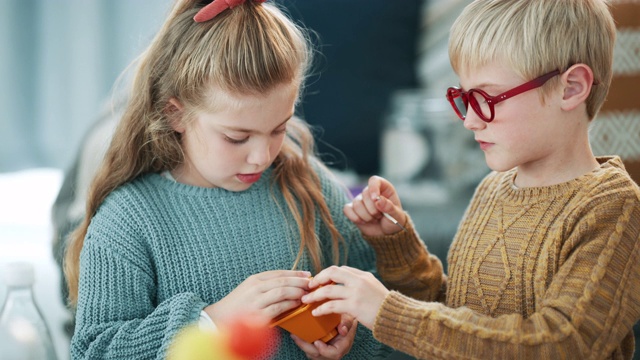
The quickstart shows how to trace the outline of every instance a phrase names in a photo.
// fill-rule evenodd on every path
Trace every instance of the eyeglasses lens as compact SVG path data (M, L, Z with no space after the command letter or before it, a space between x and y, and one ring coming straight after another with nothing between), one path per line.
M477 114L481 116L482 119L486 121L491 118L491 109L488 103L486 98L479 92L475 91L471 91L470 96L473 98L468 101L472 102L472 105Z
M454 103L458 113L463 119L466 117L467 111L467 103L464 99L461 93L457 92L459 93L453 94L452 95L453 103Z

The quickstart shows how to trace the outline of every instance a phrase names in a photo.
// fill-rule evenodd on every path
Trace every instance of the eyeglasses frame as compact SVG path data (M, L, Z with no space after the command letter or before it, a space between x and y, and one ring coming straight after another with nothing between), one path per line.
M494 106L499 103L520 94L537 88L543 86L548 80L562 73L560 70L555 70L537 78L506 91L496 96L491 96L480 89L471 89L467 92L463 91L458 87L448 87L446 97L450 103L458 117L464 121L467 115L463 115L455 104L455 98L454 93L458 93L468 110L469 104L479 117L484 121L488 123L494 120L495 116L495 111ZM486 101L490 110L490 118L487 118L483 115L479 105L472 95L474 92L480 94ZM470 97L475 100L469 101Z

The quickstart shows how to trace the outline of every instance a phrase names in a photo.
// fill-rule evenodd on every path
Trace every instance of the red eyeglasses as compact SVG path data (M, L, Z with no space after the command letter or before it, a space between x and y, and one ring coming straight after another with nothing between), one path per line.
M550 79L557 75L561 74L560 70L555 70L505 92L496 96L491 96L482 90L478 89L471 89L466 92L457 87L452 87L448 88L446 96L460 120L465 120L469 103L478 116L485 122L490 122L494 120L495 114L494 106L498 103L527 91L540 87Z

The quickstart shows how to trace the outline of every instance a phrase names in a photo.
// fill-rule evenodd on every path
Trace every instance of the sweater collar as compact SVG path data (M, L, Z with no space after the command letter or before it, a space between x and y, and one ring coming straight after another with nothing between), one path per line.
M612 171L620 170L624 171L624 166L619 156L605 156L596 158L600 166L592 171L569 181L549 186L520 188L515 186L515 179L517 175L517 168L512 169L501 174L499 189L503 196L517 203L524 203L535 202L543 199L557 197L569 193L603 175Z

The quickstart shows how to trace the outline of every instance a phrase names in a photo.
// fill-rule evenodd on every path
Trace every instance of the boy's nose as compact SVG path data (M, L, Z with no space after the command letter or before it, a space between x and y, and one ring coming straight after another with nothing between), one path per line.
M467 112L465 120L463 121L465 129L466 128L472 131L484 128L486 126L486 122L480 118L472 108L469 108Z

